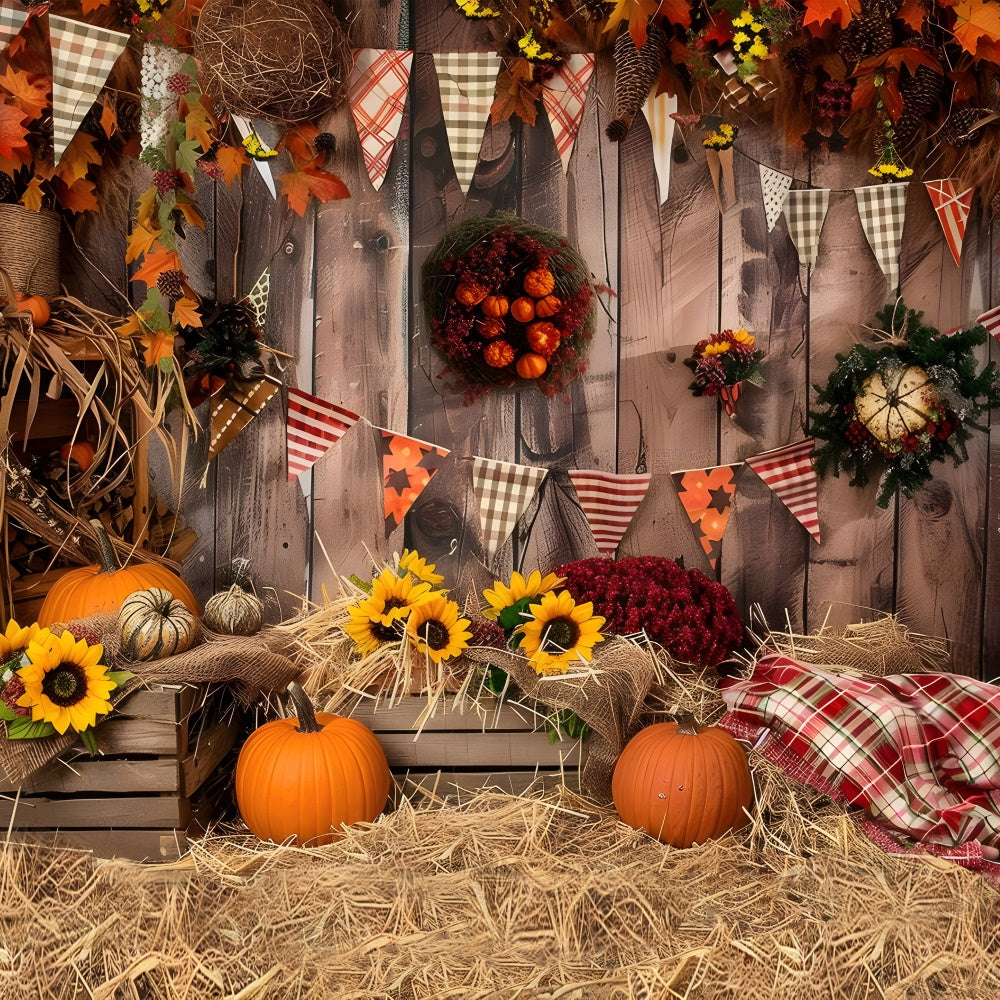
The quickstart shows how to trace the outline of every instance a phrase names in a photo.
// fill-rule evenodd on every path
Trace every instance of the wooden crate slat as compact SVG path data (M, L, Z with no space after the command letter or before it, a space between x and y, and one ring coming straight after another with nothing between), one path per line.
M152 793L180 791L180 770L176 757L161 757L142 760L109 760L80 757L63 762L59 759L53 760L21 782L21 794L57 793L61 794L102 792L117 793L141 792ZM11 794L17 791L17 786L9 782L0 782L0 793Z
M463 711L458 708L453 698L445 697L437 706L434 714L421 724L423 731L461 731L479 733L500 730L531 732L542 723L526 708L507 703L499 704L492 698L481 699L482 711L469 706ZM367 699L362 701L348 713L376 732L404 731L417 728L419 718L428 705L425 698L415 694L394 705Z
M235 716L227 722L219 722L196 738L196 747L180 761L181 790L184 795L191 796L215 770L235 743L240 731L239 723Z
M7 827L16 811L16 826L20 829L57 829L174 828L185 828L190 819L190 804L187 799L174 795L156 796L110 797L98 798L78 796L56 799L46 797L22 796L17 802L13 796L0 799L0 823Z
M514 733L500 732L424 732L416 738L414 733L377 733L391 767L409 766L430 767L452 766L493 767L500 768L545 766L558 767L561 761L567 766L579 764L580 746L579 741L564 741L550 744L545 733L521 732Z
M108 829L47 831L15 830L10 837L11 843L24 844L41 844L62 849L91 851L97 857L115 857L137 861L170 861L178 859L188 849L188 839L183 830L165 829L114 830Z
M529 790L550 789L564 783L572 789L579 789L578 771L570 770L563 771L555 770L486 771L465 772L441 770L430 772L414 770L397 775L397 781L402 793L408 796L432 795L442 799L473 792L486 788L496 788L512 794L521 794Z
M112 755L137 755L142 754L179 756L186 748L186 739L181 743L182 729L178 724L144 719L112 718L97 728L97 742L102 753Z

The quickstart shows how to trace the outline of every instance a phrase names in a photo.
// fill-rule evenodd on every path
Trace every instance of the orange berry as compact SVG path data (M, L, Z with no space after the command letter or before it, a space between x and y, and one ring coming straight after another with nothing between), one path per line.
M548 268L536 268L527 272L523 280L523 288L528 294L537 299L545 296L553 292L555 285L555 277Z
M563 306L562 300L554 294L549 294L537 301L535 305L536 313L539 318L546 319L555 315Z

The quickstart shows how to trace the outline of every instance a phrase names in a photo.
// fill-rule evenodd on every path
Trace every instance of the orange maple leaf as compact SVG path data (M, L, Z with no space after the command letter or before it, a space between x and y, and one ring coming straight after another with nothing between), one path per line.
M286 149L291 157L296 170L303 170L315 165L316 153L314 142L319 133L319 129L310 123L302 123L291 129L281 137L275 148L279 150Z
M42 208L44 199L44 194L41 189L42 179L36 175L32 176L20 200L22 205L30 211L37 211Z
M985 42L987 49L993 43L1000 41L1000 5L993 0L960 0L952 6L957 19L953 30L955 39L966 51L975 56L981 41Z
M190 225L203 230L206 228L205 220L198 205L190 198L178 191L173 209L185 218L185 221Z
M174 251L168 251L158 242L154 242L144 258L140 266L133 275L132 281L144 281L149 288L155 286L159 274L168 270L174 270L183 271L179 255Z
M191 140L197 140L201 146L203 151L208 151L214 142L214 137L213 133L217 124L207 108L200 102L189 107L183 119L185 127L186 139ZM181 101L182 105L187 102Z
M335 175L314 166L310 166L305 169L279 175L282 191L293 211L300 216L304 215L310 196L322 203L332 200L350 197L350 192L342 180Z
M156 367L162 359L172 357L174 350L174 334L169 331L161 331L155 332L151 331L142 337L140 341L144 347L144 357L147 368Z
M813 35L819 36L825 34L829 25L838 24L842 28L847 27L854 15L861 13L861 5L860 0L807 0L803 20L803 26L808 28Z
M99 210L100 206L97 196L94 182L83 178L79 179L68 185L62 179L57 177L53 181L57 199L64 208L73 213L80 213Z
M216 152L216 158L223 172L223 178L228 187L241 175L242 170L250 163L249 158L242 147L223 145Z
M125 262L130 263L142 257L149 252L160 236L162 230L154 228L150 220L146 220L135 227L129 237L125 257Z
M920 32L928 15L928 10L922 0L904 0L895 16L915 32Z
M185 295L176 301L172 314L172 322L181 327L198 328L203 326L201 317L198 311L199 303Z
M157 199L158 191L154 184L145 190L138 200L136 211L136 223L141 224L147 222L152 226L157 216Z
M506 67L497 79L496 94L490 113L492 123L496 124L508 120L515 114L530 126L534 126L537 116L537 103L540 97L540 85L534 82L532 67L529 60L519 57L509 61Z
M102 155L96 150L94 137L82 131L78 131L66 149L55 171L55 175L71 185L76 181L86 176L90 166L102 163Z
M0 79L0 86L12 96L15 105L25 112L30 120L38 117L49 103L50 82L43 76L32 75L8 65Z
M634 44L640 50L646 41L648 20L655 15L662 16L668 21L686 28L692 24L691 7L687 0L616 0L614 8L605 21L604 33L614 36L623 22L627 22Z
M18 159L18 151L27 149L27 130L23 124L27 117L23 111L14 105L6 103L0 103L0 156L10 160Z
M108 139L112 138L118 128L117 112L111 100L105 95L102 108L102 112L100 121L103 132Z
M85 15L109 4L111 0L82 0L82 11Z

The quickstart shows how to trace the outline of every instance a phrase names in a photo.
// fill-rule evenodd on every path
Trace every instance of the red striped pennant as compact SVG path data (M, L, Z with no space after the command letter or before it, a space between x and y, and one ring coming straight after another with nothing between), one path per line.
M288 480L291 481L309 469L333 447L360 418L358 414L292 387L288 394L286 429Z
M818 517L817 480L812 461L815 440L811 437L745 460L746 464L767 484L794 516L819 543L820 533Z
M568 472L594 537L598 550L602 556L613 556L648 490L651 479L649 474L622 475L595 470L583 470L575 469Z
M953 179L947 179L924 182L942 228L947 243L956 265L960 267L960 262L967 220L970 212L974 189L969 188L960 194L956 193Z
M984 326L991 336L1000 339L1000 306L995 306L977 318L977 323Z

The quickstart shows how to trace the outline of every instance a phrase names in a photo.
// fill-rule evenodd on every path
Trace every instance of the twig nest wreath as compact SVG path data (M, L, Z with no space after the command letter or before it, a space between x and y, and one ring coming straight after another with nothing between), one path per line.
M935 328L921 324L922 313L909 310L901 300L894 306L885 306L878 314L874 333L880 342L872 347L858 343L845 355L837 355L838 364L824 386L814 386L823 409L811 413L813 435L827 442L816 450L815 465L818 474L850 472L852 486L865 486L872 465L884 465L886 471L876 503L884 508L899 489L907 498L933 477L931 464L951 456L956 466L967 459L966 443L971 430L984 430L976 418L1000 401L1000 374L992 363L979 373L973 348L985 342L987 335L982 325L942 336Z
M207 90L220 95L230 110L248 117L261 117L285 126L317 117L345 101L351 56L347 37L333 13L319 0L301 0L293 5L274 0L208 0L202 9L193 39L195 56L200 62Z
M448 231L429 256L423 268L424 299L431 328L432 343L449 362L449 370L460 377L467 404L493 389L533 383L547 396L558 394L587 368L587 356L594 329L594 290L585 260L560 234L517 218L472 217Z

